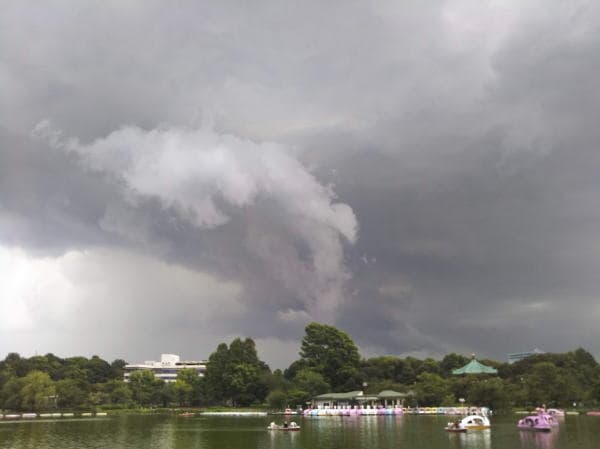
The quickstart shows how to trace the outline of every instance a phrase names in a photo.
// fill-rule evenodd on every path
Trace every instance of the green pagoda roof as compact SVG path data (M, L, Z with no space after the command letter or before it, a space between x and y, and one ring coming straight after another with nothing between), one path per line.
M481 363L474 358L469 362L469 363L462 367L452 371L452 374L456 375L467 374L497 374L497 369L488 366Z

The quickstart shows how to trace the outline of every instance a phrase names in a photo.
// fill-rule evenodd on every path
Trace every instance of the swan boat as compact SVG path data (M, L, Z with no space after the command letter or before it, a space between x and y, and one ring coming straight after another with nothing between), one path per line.
M552 426L544 414L537 414L528 416L518 421L517 426L520 430L534 431L543 432L547 432L551 431Z
M484 415L468 415L461 420L458 425L459 428L464 428L467 430L479 430L490 429L491 425L488 417Z

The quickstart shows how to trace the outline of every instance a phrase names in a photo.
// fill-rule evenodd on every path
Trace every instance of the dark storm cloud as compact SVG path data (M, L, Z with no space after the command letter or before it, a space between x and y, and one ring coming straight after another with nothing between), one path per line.
M63 153L33 141L29 138L0 131L2 146L0 150L0 209L1 213L0 226L0 233L3 245L22 245L36 251L60 254L68 248L110 243L112 239L99 229L98 222L103 215L106 204L120 199L122 195L120 186L111 184L98 174L87 174L78 169L74 160Z
M595 5L579 2L501 3L488 2L396 3L260 2L251 6L243 3L62 2L33 5L10 1L0 14L0 77L4 100L0 105L0 247L23 247L29 254L55 256L67 273L82 273L72 304L98 297L98 284L90 283L98 269L111 281L106 305L95 312L109 319L114 309L160 328L164 339L179 347L162 351L193 352L187 341L200 340L206 356L216 342L240 332L263 339L273 362L282 365L294 357L276 350L273 340L299 339L305 322L323 312L352 335L367 353L439 354L453 349L502 358L506 352L536 347L552 351L584 345L597 354L598 287L600 203L597 69L600 64L599 11ZM180 150L187 144L207 141L223 143L227 164L210 171L189 169L197 162ZM116 319L119 334L150 336L142 325ZM170 279L179 279L168 312L161 305ZM150 272L154 292L126 280ZM150 356L140 337L124 357ZM49 341L66 350L81 350L64 342L58 325ZM265 173L285 173L279 189L265 181ZM31 132L46 119L52 123L41 138ZM75 317L58 315L54 319L69 329ZM41 340L33 332L23 353ZM90 251L88 258L72 255L72 251ZM118 356L108 344L99 350ZM200 157L214 147L201 145ZM58 145L51 132L63 132ZM180 145L160 144L171 137ZM347 204L349 213L335 208ZM222 311L210 306L221 301Z
M531 19L535 26L520 29L489 59L495 73L486 84L483 101L472 104L479 120L459 123L450 115L437 118L434 112L409 133L421 135L419 145L401 144L383 154L360 154L354 158L342 154L333 163L340 173L337 189L342 199L350 196L362 230L356 250L374 261L354 270L358 293L351 315L373 316L373 321L364 328L378 328L388 337L377 336L369 343L388 352L410 351L419 346L439 353L454 349L479 351L500 357L515 348L542 347L563 350L582 344L598 352L593 330L598 315L597 302L599 258L596 228L600 219L598 129L593 124L598 111L597 79L590 75L598 62L598 40L585 32L597 27L598 14L586 15L577 6L567 15ZM364 295L379 300L381 313L371 314L361 301L360 287L365 288ZM438 119L455 123L456 128L447 134L444 125L436 127ZM419 329L418 344L407 326ZM373 291L373 284L387 286L378 294Z

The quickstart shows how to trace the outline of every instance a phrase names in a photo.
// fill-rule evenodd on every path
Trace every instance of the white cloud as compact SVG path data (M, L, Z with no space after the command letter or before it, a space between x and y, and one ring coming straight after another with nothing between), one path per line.
M84 166L109 173L123 179L129 188L131 201L135 204L136 195L158 197L166 207L175 207L201 231L216 228L231 219L218 203L223 202L237 210L251 208L260 200L273 202L289 234L286 238L303 241L310 251L310 259L301 263L296 256L291 263L271 264L271 260L282 259L271 237L258 230L257 235L247 242L247 247L271 269L271 275L288 287L296 285L297 294L303 301L305 307L313 317L330 320L343 298L343 285L350 278L344 263L343 239L353 243L357 240L357 221L351 208L346 204L338 202L331 188L322 186L292 154L286 147L273 143L257 143L230 135L222 135L207 127L197 129L166 127L148 131L135 127L125 127L85 146L74 139L66 140L44 120L34 129L37 135L46 136L52 145L80 154ZM113 230L120 231L112 209L108 208L103 224ZM308 282L300 286L295 278L300 278L303 274L309 276ZM132 228L128 224L121 232L125 235L132 235Z
M0 247L0 270L3 274L3 280L0 284L0 332L12 331L16 332L27 331L33 331L54 322L61 322L64 317L64 313L69 301L75 290L73 283L62 274L61 260L48 257L44 258L33 258L26 255L22 250Z
M170 265L148 256L137 255L114 249L94 249L83 252L71 251L59 257L38 258L27 255L21 250L0 247L0 268L3 273L3 281L0 285L0 336L13 335L11 339L3 338L0 352L20 351L28 355L35 348L43 352L69 348L71 354L105 353L130 358L156 356L153 352L164 351L197 350L196 357L207 356L213 349L211 340L208 346L200 336L231 319L239 319L246 311L246 306L240 302L241 286L231 282L223 282L205 273L198 272L176 265ZM195 345L181 345L176 332L195 335ZM123 344L123 336L127 336L127 345Z

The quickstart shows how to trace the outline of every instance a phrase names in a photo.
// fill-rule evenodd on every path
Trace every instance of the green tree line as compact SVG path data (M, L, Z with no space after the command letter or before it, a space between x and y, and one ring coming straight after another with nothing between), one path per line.
M124 408L150 407L261 406L277 408L306 406L314 396L324 393L359 390L374 394L387 389L408 393L407 406L456 406L461 398L468 404L489 407L496 410L543 405L569 408L575 403L581 406L596 406L600 404L600 367L592 355L581 347L571 352L537 354L513 364L488 360L481 361L498 369L498 375L454 376L451 371L468 363L469 358L452 352L441 359L387 356L362 359L357 347L348 334L330 325L311 322L305 329L298 358L285 370L271 370L268 365L259 359L254 340L237 338L229 344L221 343L209 357L205 376L199 377L193 369L181 369L175 382L167 383L154 377L152 371L136 371L130 374L128 383L123 380L125 361L117 359L110 363L96 356L61 358L51 354L26 358L11 352L0 364L0 410L37 411L57 409Z

